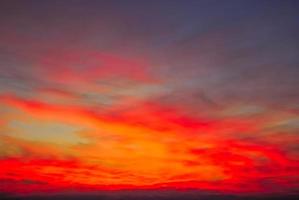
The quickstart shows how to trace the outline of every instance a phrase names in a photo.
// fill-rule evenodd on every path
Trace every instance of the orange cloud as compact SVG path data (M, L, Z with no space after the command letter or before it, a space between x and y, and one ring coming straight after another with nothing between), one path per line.
M7 154L1 161L1 180L11 180L18 181L18 185L13 192L21 192L26 190L28 184L22 183L22 180L30 180L33 175L34 181L45 183L58 190L62 190L80 186L91 189L152 188L196 188L213 190L243 192L256 191L266 191L274 189L286 190L290 178L296 179L299 165L298 161L292 159L277 145L242 140L241 133L246 132L253 134L260 134L259 130L264 127L267 122L254 124L249 120L242 119L206 120L194 118L187 116L172 108L163 108L153 104L139 104L137 108L114 116L108 113L93 111L86 107L56 105L33 100L28 100L9 95L1 96L1 102L7 106L21 110L24 114L43 120L49 121L53 120L80 126L83 130L73 133L87 139L88 143L69 145L31 142L7 136L3 138L7 145L19 148L21 152L30 152L31 156L14 153ZM32 184L31 191L38 191L45 187ZM20 169L15 169L10 165L21 165ZM52 161L43 160L50 157ZM272 184L262 184L267 181ZM14 174L12 178L9 174Z

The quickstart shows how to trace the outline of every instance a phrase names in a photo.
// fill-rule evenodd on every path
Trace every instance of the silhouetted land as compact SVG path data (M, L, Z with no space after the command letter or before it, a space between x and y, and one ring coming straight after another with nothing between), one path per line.
M165 191L118 191L116 192L103 192L95 194L94 193L90 194L45 194L30 196L14 196L3 194L0 195L0 200L132 200L193 200L281 200L279 199L288 200L299 200L299 194L287 195L273 195L269 194L265 195L239 195L217 194L209 194L198 192L187 192Z

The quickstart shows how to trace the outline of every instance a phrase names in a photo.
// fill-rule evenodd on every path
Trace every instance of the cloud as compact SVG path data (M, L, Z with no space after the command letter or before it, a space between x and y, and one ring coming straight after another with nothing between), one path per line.
M53 144L44 137L43 143L31 142L34 137L27 134L28 139L21 139L21 135L11 135L4 140L9 145L19 148L24 154L6 153L4 158L10 156L18 156L23 159L30 159L29 163L23 165L29 173L35 173L43 177L41 181L49 181L59 177L67 182L61 181L62 187L69 187L68 180L77 185L84 185L88 188L103 189L109 186L111 189L122 188L156 188L163 187L198 188L212 190L245 192L254 191L267 191L272 190L273 184L277 187L292 176L296 176L298 169L298 161L290 157L287 148L283 151L284 143L271 143L270 139L262 140L264 137L263 128L276 121L284 119L287 115L266 120L256 123L260 116L239 118L226 116L220 118L208 119L203 120L197 117L187 115L172 107L161 107L157 104L146 102L142 104L137 104L131 109L123 110L119 113L99 112L94 111L87 107L77 107L49 104L41 101L24 99L13 96L1 96L2 103L20 110L25 113L39 119L48 121L54 126L53 120L84 127L81 131L73 132L79 136L89 141L84 143L68 145L66 141L61 140L58 146ZM272 179L268 186L260 185L264 179ZM76 159L69 169L68 163L69 158ZM50 162L40 160L47 157L54 159ZM243 139L250 135L257 134L253 139ZM3 171L4 175L10 172L10 168ZM288 187L281 187L281 190L288 190ZM59 182L52 182L54 187ZM244 185L243 190L238 185ZM277 137L284 138L283 134ZM12 163L23 161L16 160ZM67 134L60 131L59 134ZM36 164L39 166L36 171ZM67 160L58 160L62 158Z
M191 189L227 193L291 193L298 188L298 86L297 29L298 14L296 6L289 2L228 2L222 3L164 1L159 3L140 1L124 3L104 2L49 2L39 3L1 3L0 22L2 29L0 36L0 180L2 182L0 190L17 194L41 192L67 191L90 192L127 189L135 190L150 189L157 191L161 189Z

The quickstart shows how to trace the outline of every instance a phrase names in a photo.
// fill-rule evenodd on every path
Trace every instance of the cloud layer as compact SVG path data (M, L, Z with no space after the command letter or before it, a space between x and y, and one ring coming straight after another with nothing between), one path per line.
M0 192L19 194L24 193L74 191L83 192L126 189L192 189L234 193L278 193L287 194L298 193L299 184L299 149L298 60L298 15L293 1L278 2L274 1L241 2L237 1L222 2L188 1L139 2L129 1L125 4L118 2L44 2L30 1L26 4L19 2L3 2L1 7L0 62Z

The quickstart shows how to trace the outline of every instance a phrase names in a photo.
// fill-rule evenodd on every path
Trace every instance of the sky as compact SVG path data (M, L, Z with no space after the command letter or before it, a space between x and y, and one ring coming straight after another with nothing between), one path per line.
M48 194L73 192L83 194L105 191L158 191L165 190L209 192L213 194L256 195L269 194L286 195L299 194L299 26L298 1L254 0L223 1L211 0L152 0L114 0L110 1L92 0L40 0L1 0L0 5L0 193L14 195Z

